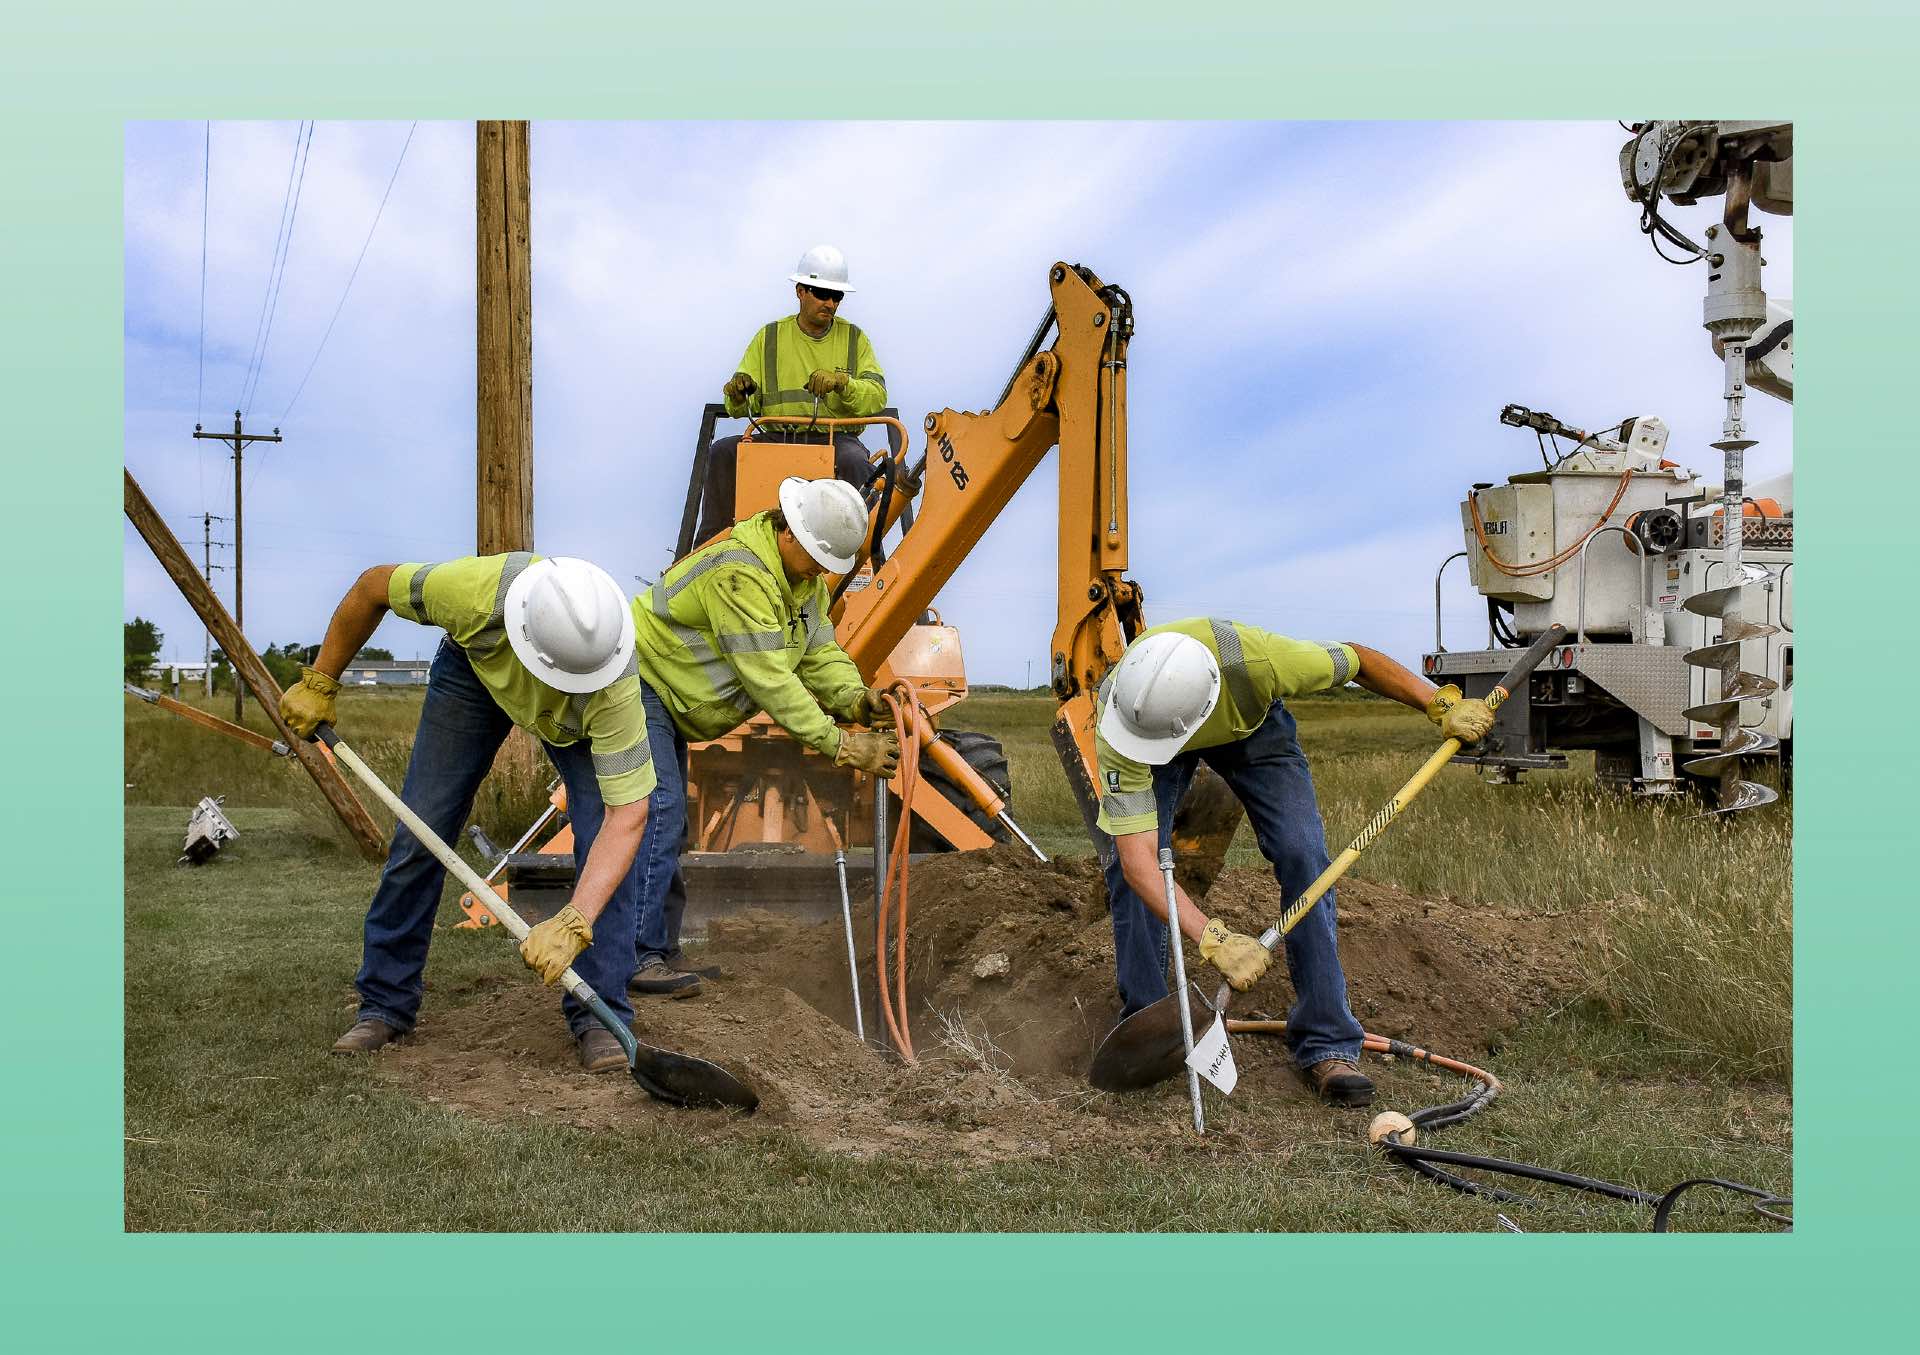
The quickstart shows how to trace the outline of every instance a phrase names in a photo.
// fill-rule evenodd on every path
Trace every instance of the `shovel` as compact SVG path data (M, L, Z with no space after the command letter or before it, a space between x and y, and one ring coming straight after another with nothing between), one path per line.
M1178 994L1171 994L1123 1019L1110 1031L1096 1051L1087 1078L1095 1088L1115 1093L1154 1085L1176 1075L1184 1065L1186 1046L1182 1033L1188 1013ZM1271 952L1435 775L1461 749L1460 740L1448 738L1372 818L1358 836L1284 912L1280 920L1261 935L1258 942ZM1496 709L1565 636L1564 627L1553 625L1523 652L1486 698L1488 706ZM1195 989L1190 992L1208 1012L1225 1016L1231 997L1231 987L1223 982L1210 1004Z
M636 1083L651 1096L677 1106L723 1106L751 1112L759 1105L755 1090L714 1062L641 1044L584 979L569 966L560 982L620 1043L629 1060L629 1070ZM322 723L314 735L378 797L432 854L477 896L487 898L489 907L515 942L523 940L531 928L504 899L498 899L488 884L434 833L359 757L328 724Z

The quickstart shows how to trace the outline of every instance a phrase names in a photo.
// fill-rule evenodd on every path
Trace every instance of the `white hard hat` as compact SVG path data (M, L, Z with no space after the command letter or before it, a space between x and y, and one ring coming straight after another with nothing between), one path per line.
M843 254L835 245L819 244L808 249L800 258L796 271L789 276L792 282L848 293L856 290L849 285L847 264Z
M778 489L779 504L790 530L809 556L833 573L844 574L850 571L866 542L869 525L867 506L859 491L847 482L836 479L807 480L799 477L786 477Z
M1221 684L1220 670L1212 652L1199 640L1179 632L1160 632L1143 636L1131 644L1110 677L1105 708L1098 727L1100 735L1121 755L1148 765L1160 765L1174 758L1215 708Z
M532 562L512 581L505 599L505 624L512 651L537 679L562 692L581 694L599 691L620 678L634 652L635 628L629 602L612 576L589 561L567 557L551 557Z

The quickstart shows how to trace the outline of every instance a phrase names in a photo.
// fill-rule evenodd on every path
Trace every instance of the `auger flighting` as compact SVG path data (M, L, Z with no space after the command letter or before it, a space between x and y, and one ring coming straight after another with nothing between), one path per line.
M1744 643L1778 633L1776 625L1745 620L1742 598L1748 585L1772 581L1767 569L1744 564L1741 557L1745 506L1744 455L1756 443L1747 434L1744 417L1749 343L1767 319L1767 299L1761 284L1761 231L1747 222L1754 162L1744 159L1728 169L1724 223L1707 230L1708 293L1704 303L1704 323L1723 355L1725 414L1721 439L1711 444L1723 453L1723 508L1717 525L1722 534L1723 586L1693 595L1683 604L1691 613L1721 620L1720 639L1685 654L1687 664L1719 672L1719 699L1686 709L1685 717L1720 728L1719 751L1684 764L1688 773L1720 779L1715 813L1725 814L1763 806L1779 798L1775 790L1742 777L1743 757L1776 749L1775 736L1742 727L1742 703L1771 696L1779 685L1770 677L1744 669L1742 659Z

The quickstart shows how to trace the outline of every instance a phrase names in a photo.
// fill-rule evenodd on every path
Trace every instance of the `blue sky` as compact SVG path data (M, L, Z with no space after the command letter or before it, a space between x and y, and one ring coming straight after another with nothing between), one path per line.
M1361 640L1413 663L1431 645L1433 570L1461 544L1457 505L1467 485L1539 466L1532 436L1499 426L1498 409L1513 400L1589 428L1656 413L1674 430L1667 455L1717 480L1721 371L1699 322L1704 273L1657 260L1618 184L1615 123L535 123L532 130L536 547L595 559L624 580L657 574L674 540L700 406L714 397L756 326L792 310L788 274L802 248L824 239L846 250L857 290L841 310L870 334L909 429L929 410L988 406L1047 305L1046 268L1058 258L1083 263L1133 295L1137 330L1130 354L1131 564L1155 622L1207 611L1308 638ZM366 564L455 556L473 550L473 124L419 123L333 335L319 348L410 128L408 123L318 123L310 142L287 263L246 424L287 438L247 452L247 631L255 644L318 640L337 598ZM219 445L191 440L193 423L229 428L261 316L298 127L294 122L212 125L204 348L200 318L204 123L130 124L125 141L126 463L197 559L201 511L230 514L232 465ZM1055 457L1049 456L935 603L961 629L974 681L1037 681L1053 624ZM199 623L130 527L125 531L125 610L160 622L169 658L199 657ZM1753 480L1791 468L1791 411L1762 396L1749 400ZM1484 610L1457 568L1447 573L1448 642L1458 649L1484 635ZM1765 216L1768 293L1792 296L1792 221ZM373 640L402 655L431 653L433 635L390 617ZM1714 208L1670 212L1697 239Z

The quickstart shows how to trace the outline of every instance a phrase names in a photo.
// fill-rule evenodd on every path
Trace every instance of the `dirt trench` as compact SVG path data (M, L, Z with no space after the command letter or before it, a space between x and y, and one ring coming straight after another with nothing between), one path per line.
M1094 1047L1119 1014L1112 976L1112 939L1100 873L1090 859L1038 863L1017 846L936 858L914 868L909 916L908 1005L918 1063L908 1067L855 1037L842 924L806 922L758 909L714 922L695 959L724 971L694 1000L640 1000L635 1027L645 1041L718 1059L746 1074L763 1098L751 1121L727 1113L672 1111L641 1096L628 1079L580 1073L550 993L517 977L486 980L467 993L437 994L413 1039L381 1059L382 1074L441 1105L491 1120L529 1116L591 1129L616 1129L642 1116L680 1115L694 1137L785 1129L828 1151L954 1161L1044 1156L1071 1145L1145 1145L1165 1138L1165 1120L1185 1104L1179 1084L1124 1098L1092 1092L1083 1077ZM1473 1060L1500 1031L1578 989L1574 918L1411 897L1389 887L1351 879L1338 889L1340 946L1354 1011L1367 1029ZM1278 889L1268 869L1244 867L1222 873L1205 905L1236 928L1257 933L1279 913ZM1305 1100L1277 1039L1236 1040L1243 1089ZM873 918L870 898L853 915L869 1038L881 1023L873 987ZM1234 1007L1283 1017L1292 995L1281 963ZM1142 1099L1158 1097L1166 1114L1141 1110ZM1237 1136L1260 1137L1242 1115Z

